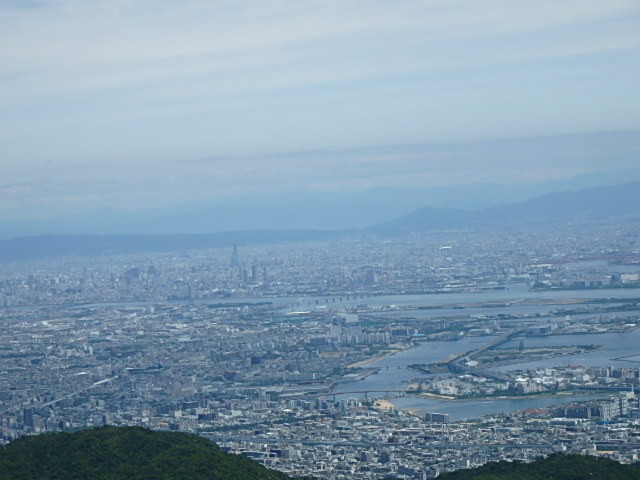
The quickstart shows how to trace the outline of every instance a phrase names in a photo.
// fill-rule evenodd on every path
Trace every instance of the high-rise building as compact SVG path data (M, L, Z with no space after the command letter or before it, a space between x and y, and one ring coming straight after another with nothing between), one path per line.
M240 262L238 250L238 246L234 244L233 249L233 251L231 257L230 265L233 267L238 267L240 266Z

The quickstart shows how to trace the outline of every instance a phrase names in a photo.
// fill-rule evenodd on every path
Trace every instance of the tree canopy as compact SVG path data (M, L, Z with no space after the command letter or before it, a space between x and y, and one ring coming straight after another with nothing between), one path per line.
M292 478L282 473L271 470L241 455L234 455L224 452L213 442L198 436L176 432L154 431L138 427L102 427L68 433L54 433L20 438L0 448L0 479L23 480L73 480L77 479L146 480L285 480Z

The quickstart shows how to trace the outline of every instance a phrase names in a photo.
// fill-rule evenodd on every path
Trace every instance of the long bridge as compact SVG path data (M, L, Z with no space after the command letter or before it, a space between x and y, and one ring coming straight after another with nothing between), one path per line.
M471 352L466 356L472 359L478 356L486 351L496 347L497 346L507 342L513 338L525 332L532 327L527 327L510 331L493 340L493 341Z
M355 390L336 392L331 392L327 394L317 395L318 397L327 396L345 395L352 394L364 394L366 398L370 393L383 393L387 396L392 393L397 394L404 394L407 392L406 389L402 390L398 389L386 389L382 390Z
M509 341L513 338L527 331L530 327L516 329L502 335L490 342L471 352L463 358L459 357L452 360L448 365L450 370L457 373L467 373L503 382L508 382L512 380L497 373L465 364L464 359L471 361L486 351Z
M303 398L312 398L333 397L334 400L337 395L364 394L366 399L370 393L383 393L387 396L394 394L401 395L407 393L406 388L405 390L395 389L380 389L378 390L360 390L338 391L321 392L297 393L287 394L283 395L288 399Z

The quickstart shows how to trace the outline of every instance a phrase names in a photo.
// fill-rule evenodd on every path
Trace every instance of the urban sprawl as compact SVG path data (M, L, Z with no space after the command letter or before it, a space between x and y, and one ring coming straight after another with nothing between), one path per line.
M601 365L581 365L578 359L606 351L603 335L635 335L640 324L640 248L637 222L617 224L579 224L548 228L524 227L498 231L446 232L385 237L351 235L334 241L239 246L182 252L59 258L0 264L0 435L3 443L25 435L103 425L136 425L196 433L212 439L230 452L247 455L266 465L293 475L311 475L321 479L431 479L440 473L503 459L525 461L555 452L589 453L627 462L637 461L640 450L640 342L636 353ZM551 406L477 416L453 416L442 410L398 407L406 396L454 403L517 398L554 398ZM440 358L388 366L382 359L445 342L454 353ZM410 373L410 381L369 390L367 380L389 373L389 369ZM577 334L590 336L589 343L572 344L570 339ZM568 339L546 346L530 340L548 338Z

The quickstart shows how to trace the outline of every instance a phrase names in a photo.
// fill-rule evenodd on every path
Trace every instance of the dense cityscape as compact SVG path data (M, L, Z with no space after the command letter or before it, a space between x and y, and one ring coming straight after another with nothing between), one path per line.
M443 472L480 465L495 459L528 460L554 452L590 453L632 463L640 452L640 407L635 393L640 385L640 351L617 351L610 338L625 338L633 342L638 333L640 250L635 222L621 224L578 224L549 229L530 227L500 231L415 234L388 238L357 236L331 242L240 246L167 254L62 258L1 265L0 289L2 332L0 404L3 443L25 435L103 425L136 425L197 433L212 439L231 452L243 454L286 473L330 479L431 478ZM530 408L500 407L486 413L480 404L502 405L511 398ZM466 414L451 409L461 404Z
M482 478L487 479L640 479L640 1L362 0L182 0L0 0L0 403L0 479L23 480L391 480Z

